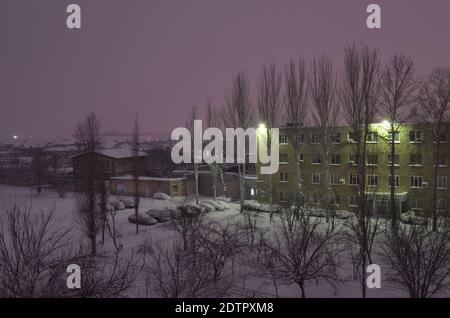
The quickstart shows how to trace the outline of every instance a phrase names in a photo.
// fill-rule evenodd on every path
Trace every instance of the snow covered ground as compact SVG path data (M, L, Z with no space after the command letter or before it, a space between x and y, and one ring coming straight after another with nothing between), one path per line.
M31 206L33 213L54 209L56 220L61 223L79 230L79 224L74 193L67 193L65 197L61 199L54 190L44 189L40 195L29 188L0 185L0 220L4 219L5 208L15 203ZM136 250L147 241L155 241L171 239L173 233L168 222L146 227L140 226L140 235L135 235L135 225L128 222L128 216L134 213L134 209L126 209L118 212L116 218L117 228L120 234L119 239L125 250ZM352 280L350 259L344 259L343 264L340 269L340 277L346 281L338 285L337 290L333 289L326 282L310 283L307 287L307 297L361 297L359 282ZM231 202L220 202L227 208L223 211L216 211L207 214L206 220L222 222L243 222L243 217L240 213L238 204ZM384 280L382 275L382 288L368 290L368 297L408 297L407 293L391 286ZM274 288L270 282L259 279L250 279L239 283L240 286L269 295L275 295ZM140 205L140 210L144 211L166 207L175 207L183 200L174 198L175 202L142 198ZM279 286L279 297L300 297L300 291L297 285ZM143 280L139 278L134 289L130 292L130 296L142 296ZM260 225L267 227L274 226L269 223L268 213L261 213ZM112 248L112 243L107 241L106 248ZM85 239L80 231L79 240Z

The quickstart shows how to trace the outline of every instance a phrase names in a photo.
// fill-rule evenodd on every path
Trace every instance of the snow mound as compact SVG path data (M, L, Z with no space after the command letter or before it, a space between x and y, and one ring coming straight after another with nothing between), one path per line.
M160 192L159 193L155 193L153 197L153 199L158 200L171 200L171 196L168 195L164 193Z
M136 215L135 214L131 214L128 216L128 220L130 223L137 224L147 226L153 225L157 223L157 220L154 218L148 215L142 214L138 214L136 219Z

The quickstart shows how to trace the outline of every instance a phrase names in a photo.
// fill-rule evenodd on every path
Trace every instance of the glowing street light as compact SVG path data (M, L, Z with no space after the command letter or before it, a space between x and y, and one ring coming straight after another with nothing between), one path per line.
M15 141L16 139L17 141L18 137L17 135L13 135L12 137Z

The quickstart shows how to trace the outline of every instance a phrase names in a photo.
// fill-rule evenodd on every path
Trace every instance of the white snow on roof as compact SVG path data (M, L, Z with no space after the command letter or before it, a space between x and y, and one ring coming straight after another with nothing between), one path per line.
M99 152L101 153L101 154L118 159L124 158L128 158L132 157L131 149L129 148L119 148L117 149L105 149ZM144 156L145 154L146 153L140 152L139 151L139 156Z
M181 181L185 179L186 178L167 178L149 177L141 176L140 175L139 180L146 181ZM118 180L132 180L133 178L134 177L130 175L126 175L124 176L112 177L109 179Z
M98 153L115 159L120 159L131 158L132 156L131 149L129 148L117 148L115 149L104 149L100 151L96 152ZM78 157L78 156L86 154L87 153L82 153L71 156L70 158ZM141 156L145 156L145 152L139 151L138 155Z

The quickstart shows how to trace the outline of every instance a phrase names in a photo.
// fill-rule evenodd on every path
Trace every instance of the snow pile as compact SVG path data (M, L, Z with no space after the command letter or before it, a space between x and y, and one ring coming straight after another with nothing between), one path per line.
M411 210L407 212L402 214L400 217L402 223L412 225L425 225L427 222L426 218L419 216L417 216L415 212Z
M171 200L171 196L168 195L164 193L155 193L153 197L153 199L158 200Z

